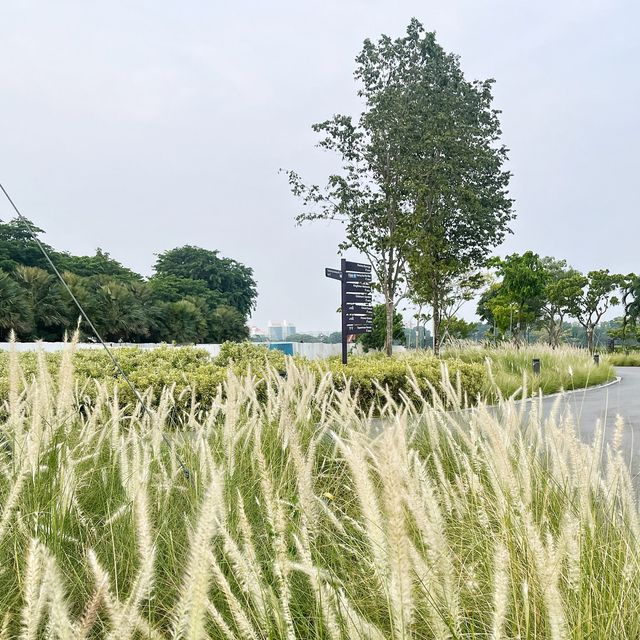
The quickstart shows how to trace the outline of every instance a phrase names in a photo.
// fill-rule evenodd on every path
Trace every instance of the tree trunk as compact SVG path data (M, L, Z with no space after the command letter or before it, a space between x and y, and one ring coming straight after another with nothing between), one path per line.
M393 338L394 312L394 300L388 295L385 302L386 308L386 325L385 348L386 356L392 356Z
M433 306L433 350L435 356L439 356L440 352L440 337L439 333L440 325L440 312L439 303L436 301L434 301Z
M590 326L589 325L586 329L587 339L587 346L590 353L593 354L594 350L594 327Z

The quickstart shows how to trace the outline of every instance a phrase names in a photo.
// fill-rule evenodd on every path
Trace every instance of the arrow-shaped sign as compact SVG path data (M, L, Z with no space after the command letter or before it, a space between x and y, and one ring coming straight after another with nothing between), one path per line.
M371 305L360 304L348 303L345 306L345 311L348 313L359 313L363 314L372 315L373 310Z
M346 272L345 275L347 282L356 281L371 282L371 273L351 272Z
M345 292L348 293L357 292L369 294L371 293L371 284L368 282L346 281L344 285L345 287Z
M345 324L348 328L352 327L356 327L367 328L371 329L373 325L371 320L362 318L358 319L350 318L352 319L345 319Z
M340 270L329 268L325 268L325 276L329 278L340 280L342 280L342 273Z
M348 292L345 297L347 303L371 304L372 300L372 297L370 293L362 292Z
M370 264L361 263L346 261L345 264L345 270L348 271L365 273L370 274L372 269Z

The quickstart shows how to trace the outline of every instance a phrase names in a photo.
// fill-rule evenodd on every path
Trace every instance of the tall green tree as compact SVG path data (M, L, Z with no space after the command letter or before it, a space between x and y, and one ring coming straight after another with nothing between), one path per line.
M463 305L473 300L488 281L488 274L478 271L464 272L460 271L456 274L450 271L450 277L442 281L438 290L437 312L437 327L434 333L437 342L434 346L434 352L438 354L441 346L447 338L453 337L460 338L460 331L453 330L454 327L462 328L462 324L456 318ZM432 289L428 286L423 286L428 275L423 279L419 270L411 272L410 279L410 299L419 306L419 311L416 315L419 327L422 320L433 319L433 315L428 315L421 312L424 307L430 307L433 302ZM425 267L424 262L419 267Z
M246 319L254 307L257 294L257 290L252 269L232 259L219 257L218 252L192 246L185 246L167 251L158 255L155 267L155 273L161 277L171 276L201 282L205 284L208 290L218 295L219 304L224 304L236 308Z
M49 270L49 266L41 251L33 239L27 226L21 219L16 218L6 222L0 221L0 269L11 274L19 266L34 266ZM44 231L29 221L30 226L38 236ZM51 254L55 254L54 250L41 240L42 244Z
M620 274L611 274L608 269L590 271L586 276L582 276L582 287L575 294L570 303L570 313L585 330L588 350L593 353L595 346L595 332L604 315L610 307L619 304L619 298L615 295L623 279Z
M541 308L541 321L547 334L548 343L554 347L559 345L565 319L570 313L572 306L572 302L582 290L583 284L583 276L576 270L568 266L565 260L557 260L546 256L542 260L545 277L545 282L543 294L543 302Z
M103 276L121 281L132 282L143 280L142 276L121 264L120 262L111 257L109 253L98 248L94 256L75 256L68 253L62 253L56 252L54 255L54 262L59 269L68 271L83 277Z
M366 351L372 349L379 350L386 349L386 339L387 335L386 318L386 307L383 303L373 307L372 332L360 335L357 339L363 346ZM396 311L394 311L393 328L392 337L393 341L404 345L405 339L405 334L402 314Z
M415 18L409 25L405 36L394 40L384 35L375 43L367 39L356 61L355 77L360 84L358 95L364 100L364 111L355 123L350 116L338 115L312 128L324 136L319 146L337 153L342 163L342 172L330 175L326 187L305 185L297 173L288 172L292 193L302 198L304 208L297 222L321 219L340 220L344 225L346 237L339 250L356 249L369 259L385 301L386 317L386 353L391 354L394 308L404 294L407 265L422 274L418 280L434 307L434 322L438 326L441 289L453 273L467 270L486 256L488 248L501 242L511 215L511 200L505 195L510 173L502 169L507 151L497 143L500 132L497 111L492 108L491 81L468 82L462 74L458 57L445 51Z
M147 315L138 298L127 283L109 279L100 284L93 293L92 308L97 311L93 314L93 321L105 340L131 342L135 340L140 340L149 335L149 327Z
M511 337L517 341L521 341L528 327L532 325L540 318L545 300L545 289L547 277L543 262L539 255L531 251L527 251L523 254L511 254L503 259L495 258L490 261L501 281L498 287L494 291L494 295L483 303L490 309L494 322L499 314L503 327L508 315ZM483 318L490 322L490 318L483 314L484 309L479 309Z

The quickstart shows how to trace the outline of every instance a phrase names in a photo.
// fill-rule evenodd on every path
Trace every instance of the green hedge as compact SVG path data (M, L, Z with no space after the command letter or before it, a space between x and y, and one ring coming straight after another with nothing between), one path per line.
M151 390L153 400L157 401L163 388L173 386L179 407L186 409L191 405L192 391L197 402L206 407L213 399L230 371L240 376L250 371L258 380L263 377L267 366L284 375L286 371L286 357L282 352L249 343L225 343L217 357L213 358L205 350L194 347L175 348L163 346L153 350L145 350L133 347L117 348L116 355L119 363L135 387L142 393ZM299 366L310 367L320 376L327 371L331 371L336 388L344 389L347 377L352 380L352 389L357 390L362 406L368 408L372 402L385 402L384 393L376 386L376 382L398 400L404 394L415 400L416 393L409 377L412 371L422 394L429 398L433 388L442 391L442 373L440 361L428 355L399 357L391 359L374 354L363 356L351 356L347 368L343 367L338 358L312 362L298 357L293 358ZM73 358L76 377L84 400L88 402L95 398L96 392L95 380L106 382L110 389L117 387L122 403L132 403L135 399L131 390L105 352L98 350L78 350ZM476 363L465 363L456 358L446 362L454 386L459 377L462 392L473 402L486 386L486 373L483 365ZM32 352L20 353L20 362L27 380L31 379L37 372L37 354ZM3 351L0 355L0 396L6 397L8 389L8 354ZM45 354L48 369L55 378L61 359L62 353Z
M423 397L430 398L433 389L444 398L446 394L442 386L442 361L430 355L408 356L389 358L383 355L351 356L345 368L339 358L330 358L319 366L320 370L332 371L335 386L340 389L344 388L347 379L351 380L352 389L358 393L363 403L384 402L384 394L376 385L386 389L393 399L400 399L403 394L412 399L416 399L415 390L410 378L412 373ZM458 359L451 359L446 362L450 382L455 388L459 377L462 396L467 398L473 404L482 393L486 385L487 377L484 365L476 363L465 363Z

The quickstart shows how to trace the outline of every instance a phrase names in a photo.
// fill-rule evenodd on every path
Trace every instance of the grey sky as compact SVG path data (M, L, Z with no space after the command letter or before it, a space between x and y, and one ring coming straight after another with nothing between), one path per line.
M139 272L150 274L155 252L188 243L214 249L253 267L260 291L252 325L285 318L306 330L338 327L336 282L323 278L324 266L337 266L341 227L321 224L296 229L293 220L298 208L278 167L294 168L306 177L320 181L332 166L332 159L316 148L310 125L337 112L356 112L353 60L366 36L400 35L413 15L436 32L445 49L459 53L467 78L495 77L496 105L503 110L504 142L511 148L512 190L519 216L501 253L532 249L542 254L563 257L581 270L605 266L620 272L637 271L640 224L637 208L640 136L638 124L640 43L637 34L640 7L632 1L410 1L240 2L233 3L114 0L110 2L4 0L0 5L0 178L27 215L47 231L46 240L57 248L90 254L99 246ZM9 218L8 206L1 202L0 217Z

